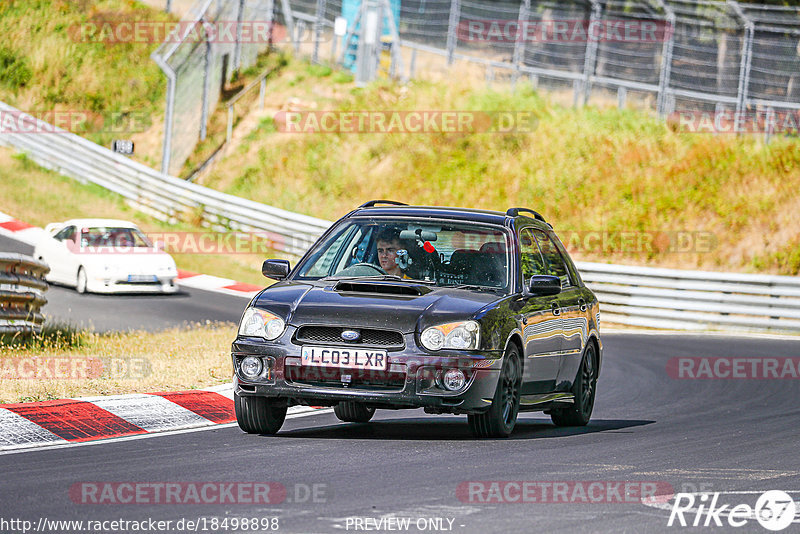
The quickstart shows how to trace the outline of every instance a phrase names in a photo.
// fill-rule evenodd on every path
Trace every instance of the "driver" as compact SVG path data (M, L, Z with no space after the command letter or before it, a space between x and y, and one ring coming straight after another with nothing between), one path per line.
M384 228L378 235L376 239L378 257L381 268L388 274L408 279L409 277L404 272L410 262L406 248L402 243L400 239L398 230L391 228Z

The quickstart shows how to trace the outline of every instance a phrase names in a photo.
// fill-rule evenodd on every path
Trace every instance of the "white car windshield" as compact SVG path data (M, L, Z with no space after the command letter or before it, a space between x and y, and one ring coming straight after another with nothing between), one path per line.
M294 279L385 277L414 280L437 286L470 286L503 289L508 287L510 262L508 257L507 234L503 228L489 225L449 221L432 221L428 219L393 219L359 218L345 221L325 240L317 245L298 269Z
M136 228L122 227L92 227L81 229L81 246L88 247L151 247L153 246L144 234Z

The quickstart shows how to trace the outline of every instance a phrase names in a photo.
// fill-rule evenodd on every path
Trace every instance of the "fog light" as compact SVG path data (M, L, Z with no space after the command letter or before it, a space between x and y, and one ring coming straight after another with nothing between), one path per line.
M445 388L450 391L456 391L462 389L466 381L466 378L463 372L459 369L451 368L446 371L443 377L443 384Z
M247 378L253 379L259 376L263 370L263 363L261 359L252 356L248 356L242 360L240 367L242 374Z

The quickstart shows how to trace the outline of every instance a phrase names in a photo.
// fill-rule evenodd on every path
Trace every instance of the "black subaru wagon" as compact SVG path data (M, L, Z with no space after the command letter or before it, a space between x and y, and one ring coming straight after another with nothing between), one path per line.
M368 423L376 409L424 408L427 413L467 414L471 430L477 437L507 437L512 433L519 411L545 411L557 426L587 425L593 409L596 383L602 359L602 345L598 331L599 307L595 295L587 288L554 231L540 214L525 208L511 208L505 213L470 209L408 206L389 201L370 201L345 216L326 231L292 270L287 260L266 260L262 274L279 281L255 296L243 314L232 349L235 409L238 425L248 433L273 434L281 428L290 405L332 406L339 420Z

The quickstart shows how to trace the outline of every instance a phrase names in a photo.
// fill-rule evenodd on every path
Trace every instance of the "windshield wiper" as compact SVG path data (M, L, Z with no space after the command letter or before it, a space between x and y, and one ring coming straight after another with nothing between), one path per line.
M450 286L443 286L448 287L454 289L461 289L484 290L493 291L495 292L504 290L505 289L493 286L478 285L470 284L460 284L462 285Z
M365 280L388 281L398 281L412 283L420 283L430 285L434 284L437 282L424 280L403 278L396 275L382 274L378 275L352 276L338 277L334 275L319 279L323 281L332 280Z

